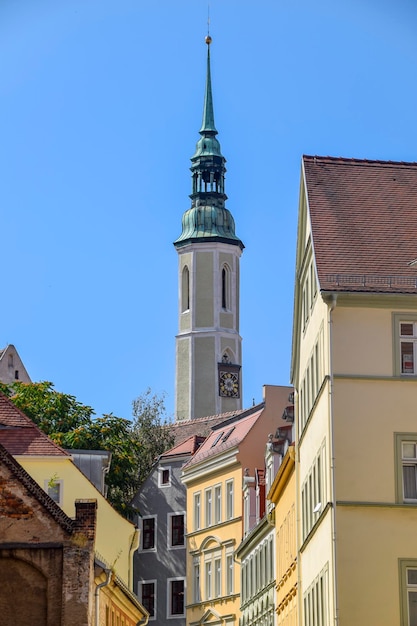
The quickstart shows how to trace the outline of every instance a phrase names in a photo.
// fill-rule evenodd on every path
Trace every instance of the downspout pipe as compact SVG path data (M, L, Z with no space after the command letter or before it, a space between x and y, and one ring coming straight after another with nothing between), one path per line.
M112 571L111 569L107 569L105 570L107 575L106 580L96 586L95 591L95 626L99 626L99 601L100 591L101 589L109 584L111 580Z
M333 294L329 304L328 313L329 349L329 427L331 446L331 456L330 460L331 468L331 495L332 501L331 514L332 536L333 580L333 621L335 626L338 626L338 594L337 583L338 579L337 574L336 536L336 520L335 477L334 424L334 401L333 403L334 391L333 360L333 334L332 329L333 323L332 314L337 304L337 295Z

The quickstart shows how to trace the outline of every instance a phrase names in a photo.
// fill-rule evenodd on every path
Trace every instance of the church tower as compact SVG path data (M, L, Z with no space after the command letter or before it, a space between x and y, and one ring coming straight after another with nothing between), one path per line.
M211 83L210 56L211 37L207 35L207 70L202 125L195 153L191 159L192 184L191 207L182 216L182 233L174 243L179 257L178 285L179 301L179 330L176 341L176 421L193 419L240 409L242 405L241 365L242 361L241 338L239 334L239 263L244 244L235 234L234 218L224 204L227 198L225 191L225 159L222 154L215 127Z

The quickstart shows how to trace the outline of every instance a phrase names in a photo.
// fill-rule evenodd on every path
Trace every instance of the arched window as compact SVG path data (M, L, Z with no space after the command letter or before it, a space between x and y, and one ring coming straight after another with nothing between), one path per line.
M182 277L181 300L181 308L182 312L189 310L190 306L189 291L189 271L188 266L183 267Z
M226 309L230 309L230 271L228 266L224 265L222 269L221 280L221 290L222 308L228 310Z

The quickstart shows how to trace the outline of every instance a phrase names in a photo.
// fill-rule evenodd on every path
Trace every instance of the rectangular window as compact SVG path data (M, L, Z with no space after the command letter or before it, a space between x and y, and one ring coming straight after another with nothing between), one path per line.
M233 554L227 554L226 557L226 592L229 596L234 593L234 581L233 558Z
M63 487L63 481L60 479L51 478L49 481L45 481L45 485L44 489L52 499L55 502L59 505L63 504L62 503Z
M394 367L394 375L399 376L417 376L417 315L413 314L409 314L393 313L392 317L393 339Z
M142 518L142 550L150 550L155 548L155 536L156 518L154 517Z
M233 518L234 514L234 497L233 480L231 480L226 482L226 519L229 520Z
M156 613L155 614L156 606L156 581L144 581L141 583L139 583L140 587L140 591L139 596L141 598L141 602L144 607L149 613L151 619L155 619Z
M195 493L194 496L194 530L196 530L200 529L201 525L201 494L199 493Z
M176 616L176 617L185 615L185 579L168 579L168 617Z
M394 436L395 443L396 501L413 504L417 503L417 433L395 433Z
M168 514L168 526L169 530L168 545L170 547L184 547L185 543L185 513L174 513L172 514Z
M220 523L221 521L221 485L217 485L214 489L214 520L216 524Z
M200 562L198 558L193 561L193 602L196 603L201 601L200 570Z
M309 587L304 596L305 624L309 626L328 626L329 622L328 615L328 610L326 601L328 592L327 571L327 565Z
M219 598L221 595L221 559L219 558L214 560L214 584L215 588L214 593L216 598Z
M205 491L205 523L206 527L211 526L212 522L212 491L213 490L209 489Z
M400 585L400 599L401 617L400 626L417 626L417 560L413 559L408 560L404 559L399 559Z
M159 470L159 485L160 487L169 486L171 483L171 468L169 467L160 467Z
M321 448L312 465L302 485L301 494L302 530L303 534L301 538L305 539L312 529L324 508L325 504L323 501L325 497L325 444L323 443Z
M205 592L206 600L208 600L212 598L212 565L211 561L205 563Z

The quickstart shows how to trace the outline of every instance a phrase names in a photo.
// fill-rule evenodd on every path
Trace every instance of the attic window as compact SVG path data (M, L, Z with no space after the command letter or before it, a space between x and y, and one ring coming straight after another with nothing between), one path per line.
M223 431L219 434L218 434L211 446L212 447L216 446L216 445L222 437L224 433L224 431Z
M233 431L234 431L235 427L232 427L224 436L222 440L222 442L228 441L227 440L230 436Z
M15 380L19 380L19 370L15 370L15 377L14 375Z

